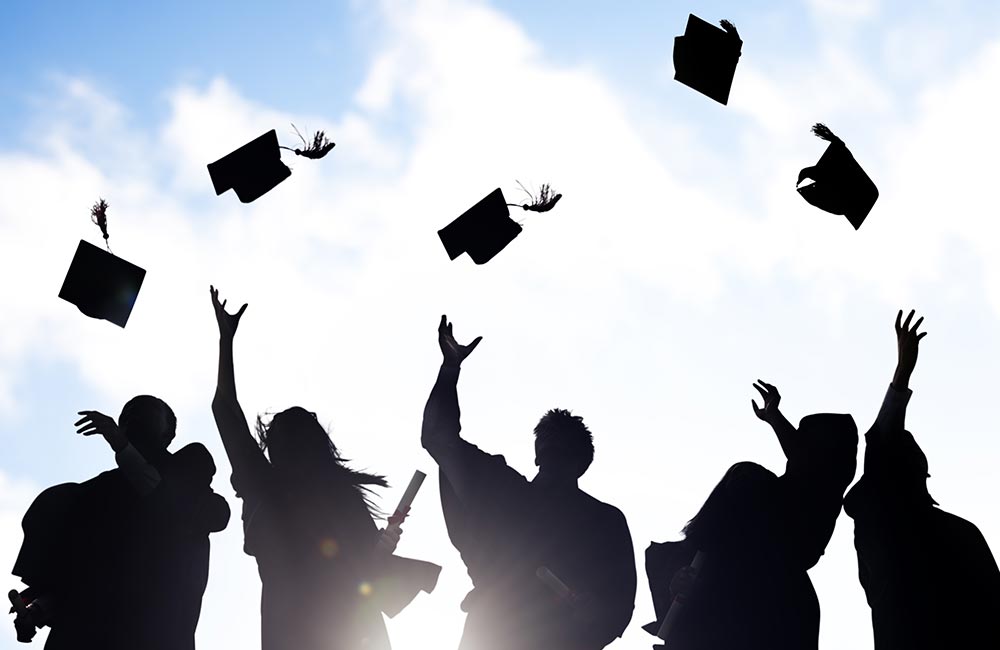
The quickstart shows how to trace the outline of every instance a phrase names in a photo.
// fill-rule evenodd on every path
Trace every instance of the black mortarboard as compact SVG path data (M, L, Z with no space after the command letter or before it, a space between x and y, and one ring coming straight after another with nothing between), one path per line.
M276 131L272 130L246 144L220 159L208 165L208 170L218 196L232 188L242 203L250 203L269 191L291 175L291 170L281 161L279 145Z
M856 230L860 227L880 195L874 183L864 171L843 142L821 123L817 123L812 129L813 133L830 143L815 166L805 168L800 171L797 184L801 184L804 179L812 179L814 183L798 188L798 191L808 203L827 212L845 216Z
M81 239L58 296L77 306L82 313L93 318L107 320L120 326L125 327L146 273L143 269Z
M726 20L721 21L722 30L692 14L689 17L684 36L675 37L673 56L676 80L723 104L727 104L736 68L741 52L742 42L734 25Z
M510 213L501 189L498 188L492 192L444 228L437 232L452 261L463 253L468 253L476 264L484 264L490 260L513 240L522 230L522 226L510 218Z

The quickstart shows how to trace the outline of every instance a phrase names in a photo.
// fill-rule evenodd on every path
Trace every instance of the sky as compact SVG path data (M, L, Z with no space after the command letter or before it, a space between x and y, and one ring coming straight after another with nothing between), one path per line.
M105 443L73 433L77 410L94 409L115 415L130 396L145 393L165 398L178 415L177 447L197 440L211 449L219 469L213 485L239 511L212 416L217 333L207 288L212 283L233 303L249 302L236 342L237 383L247 415L301 405L317 413L347 458L390 479L379 504L391 509L415 468L431 475L413 507L398 552L444 565L439 587L387 623L396 650L458 647L468 577L444 530L433 463L419 445L421 413L440 360L435 327L446 313L460 341L485 337L465 365L459 388L465 437L531 476L532 427L545 410L561 406L582 416L595 435L596 458L580 487L625 512L632 531L640 580L632 624L614 649L649 647L653 639L639 628L654 617L642 561L648 542L675 539L730 464L750 459L781 473L781 448L749 407L757 377L778 385L790 420L815 412L851 412L862 431L872 422L895 366L895 312L914 307L926 320L907 423L930 459L930 490L944 509L975 522L995 549L1000 532L993 496L1000 429L992 415L1000 348L1000 237L995 198L1000 72L1000 4L968 1L601 2L566 3L466 0L246 3L12 2L0 8L0 329L0 564L12 565L21 541L20 519L33 497L48 485L91 478L115 463ZM148 272L127 328L89 319L56 296L78 240L101 243L87 211L98 197L107 199L112 249ZM259 647L259 579L236 519L212 540L212 564L197 639L200 648ZM551 213L523 216L523 234L487 265L448 259L435 232L496 187L517 197L518 184L550 183L565 196ZM338 145L323 161L288 160L293 176L251 205L214 193L205 165L269 129L294 146L292 125L325 130ZM808 129L820 120L840 135L880 189L880 198L861 229L806 204L793 189L799 169L814 164L826 147ZM872 648L869 611L857 579L851 520L842 515L823 560L810 572L822 606L820 648ZM745 41L728 107L673 81L671 46L692 11L707 20L731 19ZM17 647L11 625L0 637L0 649Z

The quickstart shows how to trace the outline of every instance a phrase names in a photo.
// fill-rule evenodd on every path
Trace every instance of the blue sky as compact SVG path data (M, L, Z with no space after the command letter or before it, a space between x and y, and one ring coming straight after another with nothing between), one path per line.
M214 282L233 301L251 302L237 345L237 375L247 413L301 404L319 413L349 456L391 478L384 504L393 502L414 468L432 469L417 440L420 412L438 360L434 329L441 312L450 314L460 337L485 336L461 379L465 431L478 443L530 472L530 427L547 407L568 406L583 415L597 435L598 457L583 487L622 508L631 523L638 559L649 540L674 539L730 462L749 458L781 471L780 451L746 404L756 377L778 384L791 420L818 411L852 412L863 430L874 415L895 363L891 322L898 308L916 307L928 317L910 420L931 461L932 491L945 508L973 520L993 542L1000 533L990 477L1000 446L991 410L1000 345L1000 247L992 189L1000 135L990 126L1000 106L1000 6L979 2L793 1L769 3L573 3L426 0L372 3L173 3L161 5L8 2L0 12L0 270L3 274L0 355L0 563L13 563L23 509L43 486L94 475L112 462L99 441L77 439L70 425L84 407L114 413L138 391L162 396L180 418L179 442L204 441L217 457L216 488L235 504L208 406L214 381L214 336L206 286ZM86 319L55 295L78 239L99 240L86 212L97 196L108 198L114 251L149 272L127 329ZM444 563L441 587L389 623L396 649L456 646L465 573L445 537L433 483L421 495L400 551ZM552 183L565 197L555 211L526 221L523 235L486 267L446 259L434 232L495 187L516 192L515 180ZM291 138L290 124L326 129L339 146L321 163L292 160L293 177L251 206L213 193L204 165L268 129ZM824 151L808 128L822 119L843 137L882 192L862 230L810 208L793 192L795 175ZM670 49L691 11L708 20L733 19L745 42L729 107L720 106L672 80ZM218 647L232 620L245 620L243 642L256 644L257 575L235 524L214 539L212 573L199 635L200 647ZM855 579L850 520L843 518L827 555L812 573L823 606L823 649L872 647L866 606ZM647 647L649 638L638 627L652 614L648 591L640 584L633 626L616 648ZM0 648L16 647L12 635L0 635ZM623 466L642 478L624 483Z

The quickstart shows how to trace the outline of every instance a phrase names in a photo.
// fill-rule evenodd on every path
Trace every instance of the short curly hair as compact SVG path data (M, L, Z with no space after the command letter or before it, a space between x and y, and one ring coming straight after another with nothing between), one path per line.
M594 456L593 435L580 417L564 409L550 409L539 421L534 430L536 441L536 457L539 467L550 466L564 466L574 472L577 477L582 476L592 463Z

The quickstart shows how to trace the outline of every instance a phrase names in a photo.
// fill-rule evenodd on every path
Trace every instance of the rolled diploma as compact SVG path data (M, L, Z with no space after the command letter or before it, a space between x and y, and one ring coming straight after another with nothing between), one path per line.
M409 483L400 500L393 517L402 517L410 507L426 476L426 474L416 469ZM391 524L397 528L399 524Z
M561 599L567 599L572 596L572 592L569 587L545 566L541 566L536 571L536 576L547 586Z
M673 601L657 633L657 637L664 641L667 641L671 630L676 620L681 614L683 610L686 596L678 595ZM692 561L690 567L693 568L695 580L703 565L704 561L704 552L698 551Z
M27 610L18 590L13 589L8 592L8 597L15 611L19 615L27 615Z

